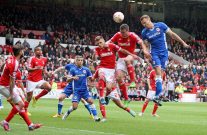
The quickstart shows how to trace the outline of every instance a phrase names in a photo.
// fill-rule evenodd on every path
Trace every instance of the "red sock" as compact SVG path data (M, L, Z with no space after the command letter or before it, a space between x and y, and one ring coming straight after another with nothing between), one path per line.
M41 97L47 94L48 92L48 90L44 90L46 89L42 90L42 92L38 94L35 98L37 100Z
M119 86L120 89L125 100L126 100L130 99L128 98L127 89L125 84L122 80L122 82L118 82Z
M130 112L130 108L126 108L124 109L128 112Z
M99 95L100 97L104 97L104 93L105 83L103 79L101 79L98 81L99 91Z
M24 120L26 122L28 126L30 126L32 122L31 121L28 116L26 111L25 110L21 110L19 113L20 115Z
M101 113L103 118L106 118L106 110L104 105L100 104L99 103Z
M156 114L157 108L158 110L158 105L156 104L154 104L154 108L152 114Z
M142 112L143 114L149 102L145 102L143 105L142 110Z
M29 104L29 103L30 102L26 101L23 103L25 104L24 109L25 107L25 111L27 111Z
M5 120L5 121L9 122L14 116L15 115L19 112L15 105L14 105L12 109L9 114Z
M127 67L128 72L130 79L131 82L135 82L135 72L134 68L132 64L129 64Z

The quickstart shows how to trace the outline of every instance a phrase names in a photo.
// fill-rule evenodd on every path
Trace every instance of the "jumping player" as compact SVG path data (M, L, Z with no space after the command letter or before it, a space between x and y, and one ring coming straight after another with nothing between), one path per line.
M175 33L164 23L163 22L153 23L148 15L144 15L140 18L141 24L145 27L142 31L142 37L144 41L145 44L150 46L150 51L152 60L152 64L155 70L156 74L156 79L155 77L156 85L156 92L153 101L159 104L162 91L162 70L163 72L166 68L168 61L168 52L166 38L166 34L170 36L173 40L174 39L179 42L185 47L188 48L189 46Z

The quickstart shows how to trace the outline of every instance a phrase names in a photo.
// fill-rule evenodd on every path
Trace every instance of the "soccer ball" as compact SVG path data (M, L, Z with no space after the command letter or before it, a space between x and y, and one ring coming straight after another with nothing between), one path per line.
M124 14L121 12L115 12L113 15L113 20L117 23L121 23L124 19Z

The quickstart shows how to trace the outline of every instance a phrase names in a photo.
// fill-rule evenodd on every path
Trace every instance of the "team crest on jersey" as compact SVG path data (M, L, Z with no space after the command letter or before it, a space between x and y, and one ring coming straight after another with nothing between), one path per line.
M159 33L160 29L161 28L156 28L156 32L157 30Z
M86 70L83 70L83 73L86 74Z

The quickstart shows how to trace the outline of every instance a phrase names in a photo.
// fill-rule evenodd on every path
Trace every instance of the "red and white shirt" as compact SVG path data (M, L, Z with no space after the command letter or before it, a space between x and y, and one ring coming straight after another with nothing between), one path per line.
M152 89L152 91L156 91L156 84L155 77L156 79L156 74L155 70L152 70L149 75L148 79L150 80L150 85ZM167 80L166 79L166 74L164 71L162 78L163 81Z
M99 67L102 68L104 68L115 69L116 61L116 52L120 52L119 51L121 48L118 46L114 44L110 43L106 45L108 46L104 48L97 47L96 49L95 47L95 53L99 58L100 56L100 63Z
M32 57L31 57L28 64L29 66L29 68L34 68L38 66L40 66L44 68L46 66L47 62L47 58L43 57L38 58L34 56ZM38 82L38 81L43 80L43 73L42 69L36 69L38 70L30 71L28 74L28 78L27 78L29 81Z
M133 32L129 32L129 36L127 38L123 38L120 32L117 32L110 40L115 43L117 43L117 45L121 47L121 48L126 50L133 54L134 54L135 48L136 50L136 46L137 42L139 44L141 44L142 40L143 39L140 39L138 35L137 35ZM123 52L118 52L119 56L119 58L123 58L127 57L127 54L121 53Z
M5 86L9 86L10 82L10 77L13 77L14 79L16 78L16 74L19 67L19 62L15 59L17 58L13 56L9 56L11 57L8 57L4 66L0 80L0 85Z

